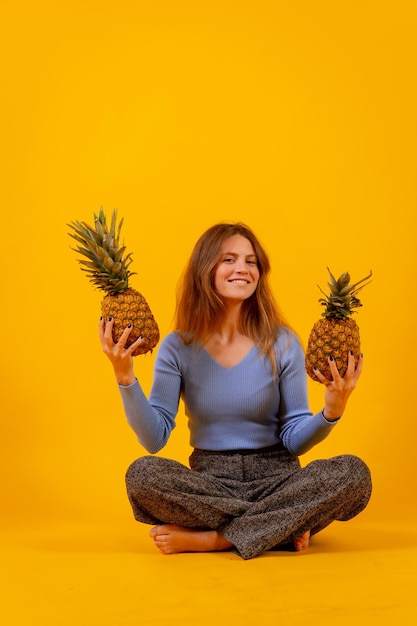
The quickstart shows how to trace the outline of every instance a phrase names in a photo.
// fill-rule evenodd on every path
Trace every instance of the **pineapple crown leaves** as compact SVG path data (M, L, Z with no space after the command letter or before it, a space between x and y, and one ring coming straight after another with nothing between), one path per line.
M117 209L113 210L109 229L103 208L101 207L98 215L94 214L94 228L85 222L74 221L67 225L74 231L67 233L80 244L72 249L89 260L80 259L81 270L87 273L89 279L96 287L110 294L115 294L123 292L129 287L129 277L135 274L128 269L132 261L132 253L126 254L126 247L119 244L121 230L123 223L123 219L117 224Z
M326 308L322 315L324 317L336 319L342 319L347 317L354 313L356 309L363 306L357 296L360 290L368 284L372 275L372 270L367 276L356 283L350 285L350 277L349 273L345 272L336 280L328 267L327 267L330 277L328 284L330 295L326 294L319 286L319 289L325 297L319 299L320 304Z

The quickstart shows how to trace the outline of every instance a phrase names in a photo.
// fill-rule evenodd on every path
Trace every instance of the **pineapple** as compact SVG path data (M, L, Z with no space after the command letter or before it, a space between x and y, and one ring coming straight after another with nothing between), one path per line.
M350 317L354 310L362 306L356 294L364 287L363 283L372 277L372 272L365 278L354 284L350 284L350 275L345 271L337 281L327 267L330 277L328 285L331 295L327 295L319 286L320 291L325 297L318 300L326 310L321 314L324 318L317 321L312 328L309 338L306 352L305 363L307 373L314 380L320 382L314 372L314 368L318 369L328 380L332 380L332 376L328 361L328 357L332 356L342 377L346 372L349 352L352 351L357 364L360 354L360 339L359 328L355 321Z
M96 288L103 290L106 294L101 304L103 319L114 318L113 338L116 343L129 323L133 325L125 347L129 346L140 336L144 337L143 343L133 353L133 357L153 350L160 338L158 326L148 304L143 296L137 291L129 286L129 279L135 273L128 269L132 261L132 253L125 254L126 248L119 245L119 241L123 220L121 219L116 230L117 210L113 210L110 228L108 228L104 211L101 207L98 216L94 214L94 228L83 222L76 221L67 225L75 232L67 233L80 244L74 250L88 259L79 260L82 271L86 272L89 279Z

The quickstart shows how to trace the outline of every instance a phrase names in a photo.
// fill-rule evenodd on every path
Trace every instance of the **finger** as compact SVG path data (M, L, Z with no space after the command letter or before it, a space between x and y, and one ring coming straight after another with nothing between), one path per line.
M112 317L107 318L109 319L103 319L104 329L104 336L107 337L112 336L112 330L114 323L114 318Z
M127 352L131 354L135 351L137 347L138 347L146 341L145 337L141 335L127 348L126 349Z
M128 324L121 335L117 343L117 345L123 348L125 348L126 343L131 332L133 328L132 324Z
M329 356L328 359L329 367L332 374L332 377L334 382L342 380L341 379L340 374L337 366L333 356Z
M108 349L113 347L114 343L112 333L114 322L114 318L110 317L107 320L103 318L103 328L102 343L104 348Z
M353 376L354 372L355 372L356 366L355 359L353 351L348 352L348 362L345 376Z
M319 381L324 385L327 386L329 385L331 381L330 381L323 375L319 369L314 369L314 373Z
M353 376L356 382L358 380L361 374L363 367L363 354L360 354L358 361L355 368ZM354 358L353 356L353 361L355 361Z
M105 322L103 316L100 317L99 326L99 335L101 343L103 343L104 339L104 334Z
M348 363L346 371L344 378L356 382L359 377L362 370L362 355L359 356L357 363L353 351L350 351L348 355Z

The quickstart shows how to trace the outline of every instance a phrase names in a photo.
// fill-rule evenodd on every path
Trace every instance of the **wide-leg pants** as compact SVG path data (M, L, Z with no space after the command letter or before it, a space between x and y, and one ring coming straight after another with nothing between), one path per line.
M136 520L153 525L166 523L195 528L214 529L233 544L235 552L245 559L249 559L280 545L290 543L308 530L315 534L336 520L343 521L351 519L364 509L371 495L371 479L369 469L361 459L352 455L344 455L322 460L315 460L302 468L297 457L279 445L262 451L244 451L214 452L195 449L190 456L190 469L174 460L153 456L144 456L133 462L126 474L127 492Z

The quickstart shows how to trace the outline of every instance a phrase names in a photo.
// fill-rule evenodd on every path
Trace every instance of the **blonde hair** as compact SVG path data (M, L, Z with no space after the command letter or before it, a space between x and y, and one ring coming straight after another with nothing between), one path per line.
M214 287L214 276L217 265L220 259L223 242L234 235L241 235L250 241L256 254L259 273L259 281L256 289L252 296L242 302L239 323L239 331L253 340L261 352L269 357L275 375L276 373L276 360L274 346L279 330L289 327L275 301L268 282L268 276L270 272L270 263L267 255L253 231L243 223L220 223L213 226L203 233L195 245L177 292L176 328L186 346L199 342L204 343L221 322L224 304Z

